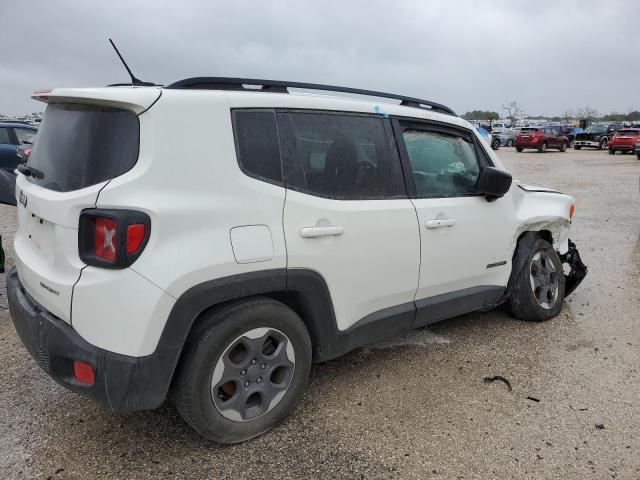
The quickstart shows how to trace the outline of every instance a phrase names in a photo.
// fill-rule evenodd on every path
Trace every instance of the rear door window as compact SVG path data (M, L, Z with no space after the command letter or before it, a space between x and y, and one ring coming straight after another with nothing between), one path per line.
M12 142L9 133L9 129L5 127L0 127L0 144L12 144Z
M287 187L317 196L346 200L384 199L401 197L405 195L400 164L397 154L390 147L390 126L381 117L365 115L295 111L297 112L278 112L278 121L287 180Z
M131 169L137 163L139 148L139 122L136 113L127 110L93 105L61 104L54 103L48 106L37 139L27 164L42 173L40 178L28 177L29 181L51 190L63 192L76 190L100 183L123 174Z

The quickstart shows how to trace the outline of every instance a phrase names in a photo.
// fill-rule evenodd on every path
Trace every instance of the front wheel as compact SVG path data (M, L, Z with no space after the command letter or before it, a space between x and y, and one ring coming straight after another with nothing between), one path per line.
M568 148L567 143L562 143L561 148L560 146L560 151L562 152L566 152L567 148Z
M599 145L599 149L602 150L606 150L608 147L608 141L607 139L603 139L600 143Z
M513 147L513 140L509 139L506 144L506 147Z
M306 327L297 314L280 302L259 298L231 305L205 315L190 335L185 355L180 364L174 391L174 401L179 412L185 421L202 436L219 443L231 444L250 439L269 430L290 413L304 390L311 366L311 343Z
M514 278L509 299L509 305L515 317L519 319L538 322L548 320L557 315L561 309L564 296L565 279L561 261L553 246L544 239L538 238L530 246L527 258L520 270Z
M494 150L498 150L500 147L501 143L499 139L498 138L494 138L491 142L491 148Z
M543 153L545 153L547 150L547 144L548 143L544 142L538 147L538 152Z

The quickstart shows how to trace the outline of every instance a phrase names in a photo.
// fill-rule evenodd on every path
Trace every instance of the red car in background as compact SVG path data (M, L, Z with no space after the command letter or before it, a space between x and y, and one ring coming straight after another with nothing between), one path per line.
M609 154L614 155L617 151L621 151L623 154L629 152L633 153L635 148L636 142L640 141L640 129L634 128L626 128L618 130L609 142L608 149Z
M516 134L514 145L517 152L521 152L525 149L537 149L540 153L545 152L549 149L557 149L564 153L569 146L569 139L564 134L562 127L527 127L519 130Z

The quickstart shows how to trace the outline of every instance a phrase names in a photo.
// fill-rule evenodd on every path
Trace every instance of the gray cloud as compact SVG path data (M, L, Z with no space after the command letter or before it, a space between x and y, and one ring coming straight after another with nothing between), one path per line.
M502 112L501 105L515 98L529 114L557 114L589 104L602 113L640 109L638 89L640 37L637 33L640 5L637 0L595 1L591 0L518 2L514 1L372 1L247 1L221 2L206 0L175 2L143 0L113 0L89 3L85 0L19 1L0 0L0 113L18 114L41 109L42 105L28 99L33 88L103 85L129 79L106 40L113 37L138 78L162 83L197 75L240 76L328 83L404 93L445 103L461 113L473 109L490 109Z

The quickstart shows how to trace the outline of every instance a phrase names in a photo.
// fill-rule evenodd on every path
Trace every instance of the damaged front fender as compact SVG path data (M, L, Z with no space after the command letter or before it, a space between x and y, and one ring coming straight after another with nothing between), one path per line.
M572 293L587 275L588 269L581 259L575 244L569 238L568 243L568 251L564 254L560 256L562 263L566 263L570 268L570 272L565 275L565 289L564 296L567 297Z

